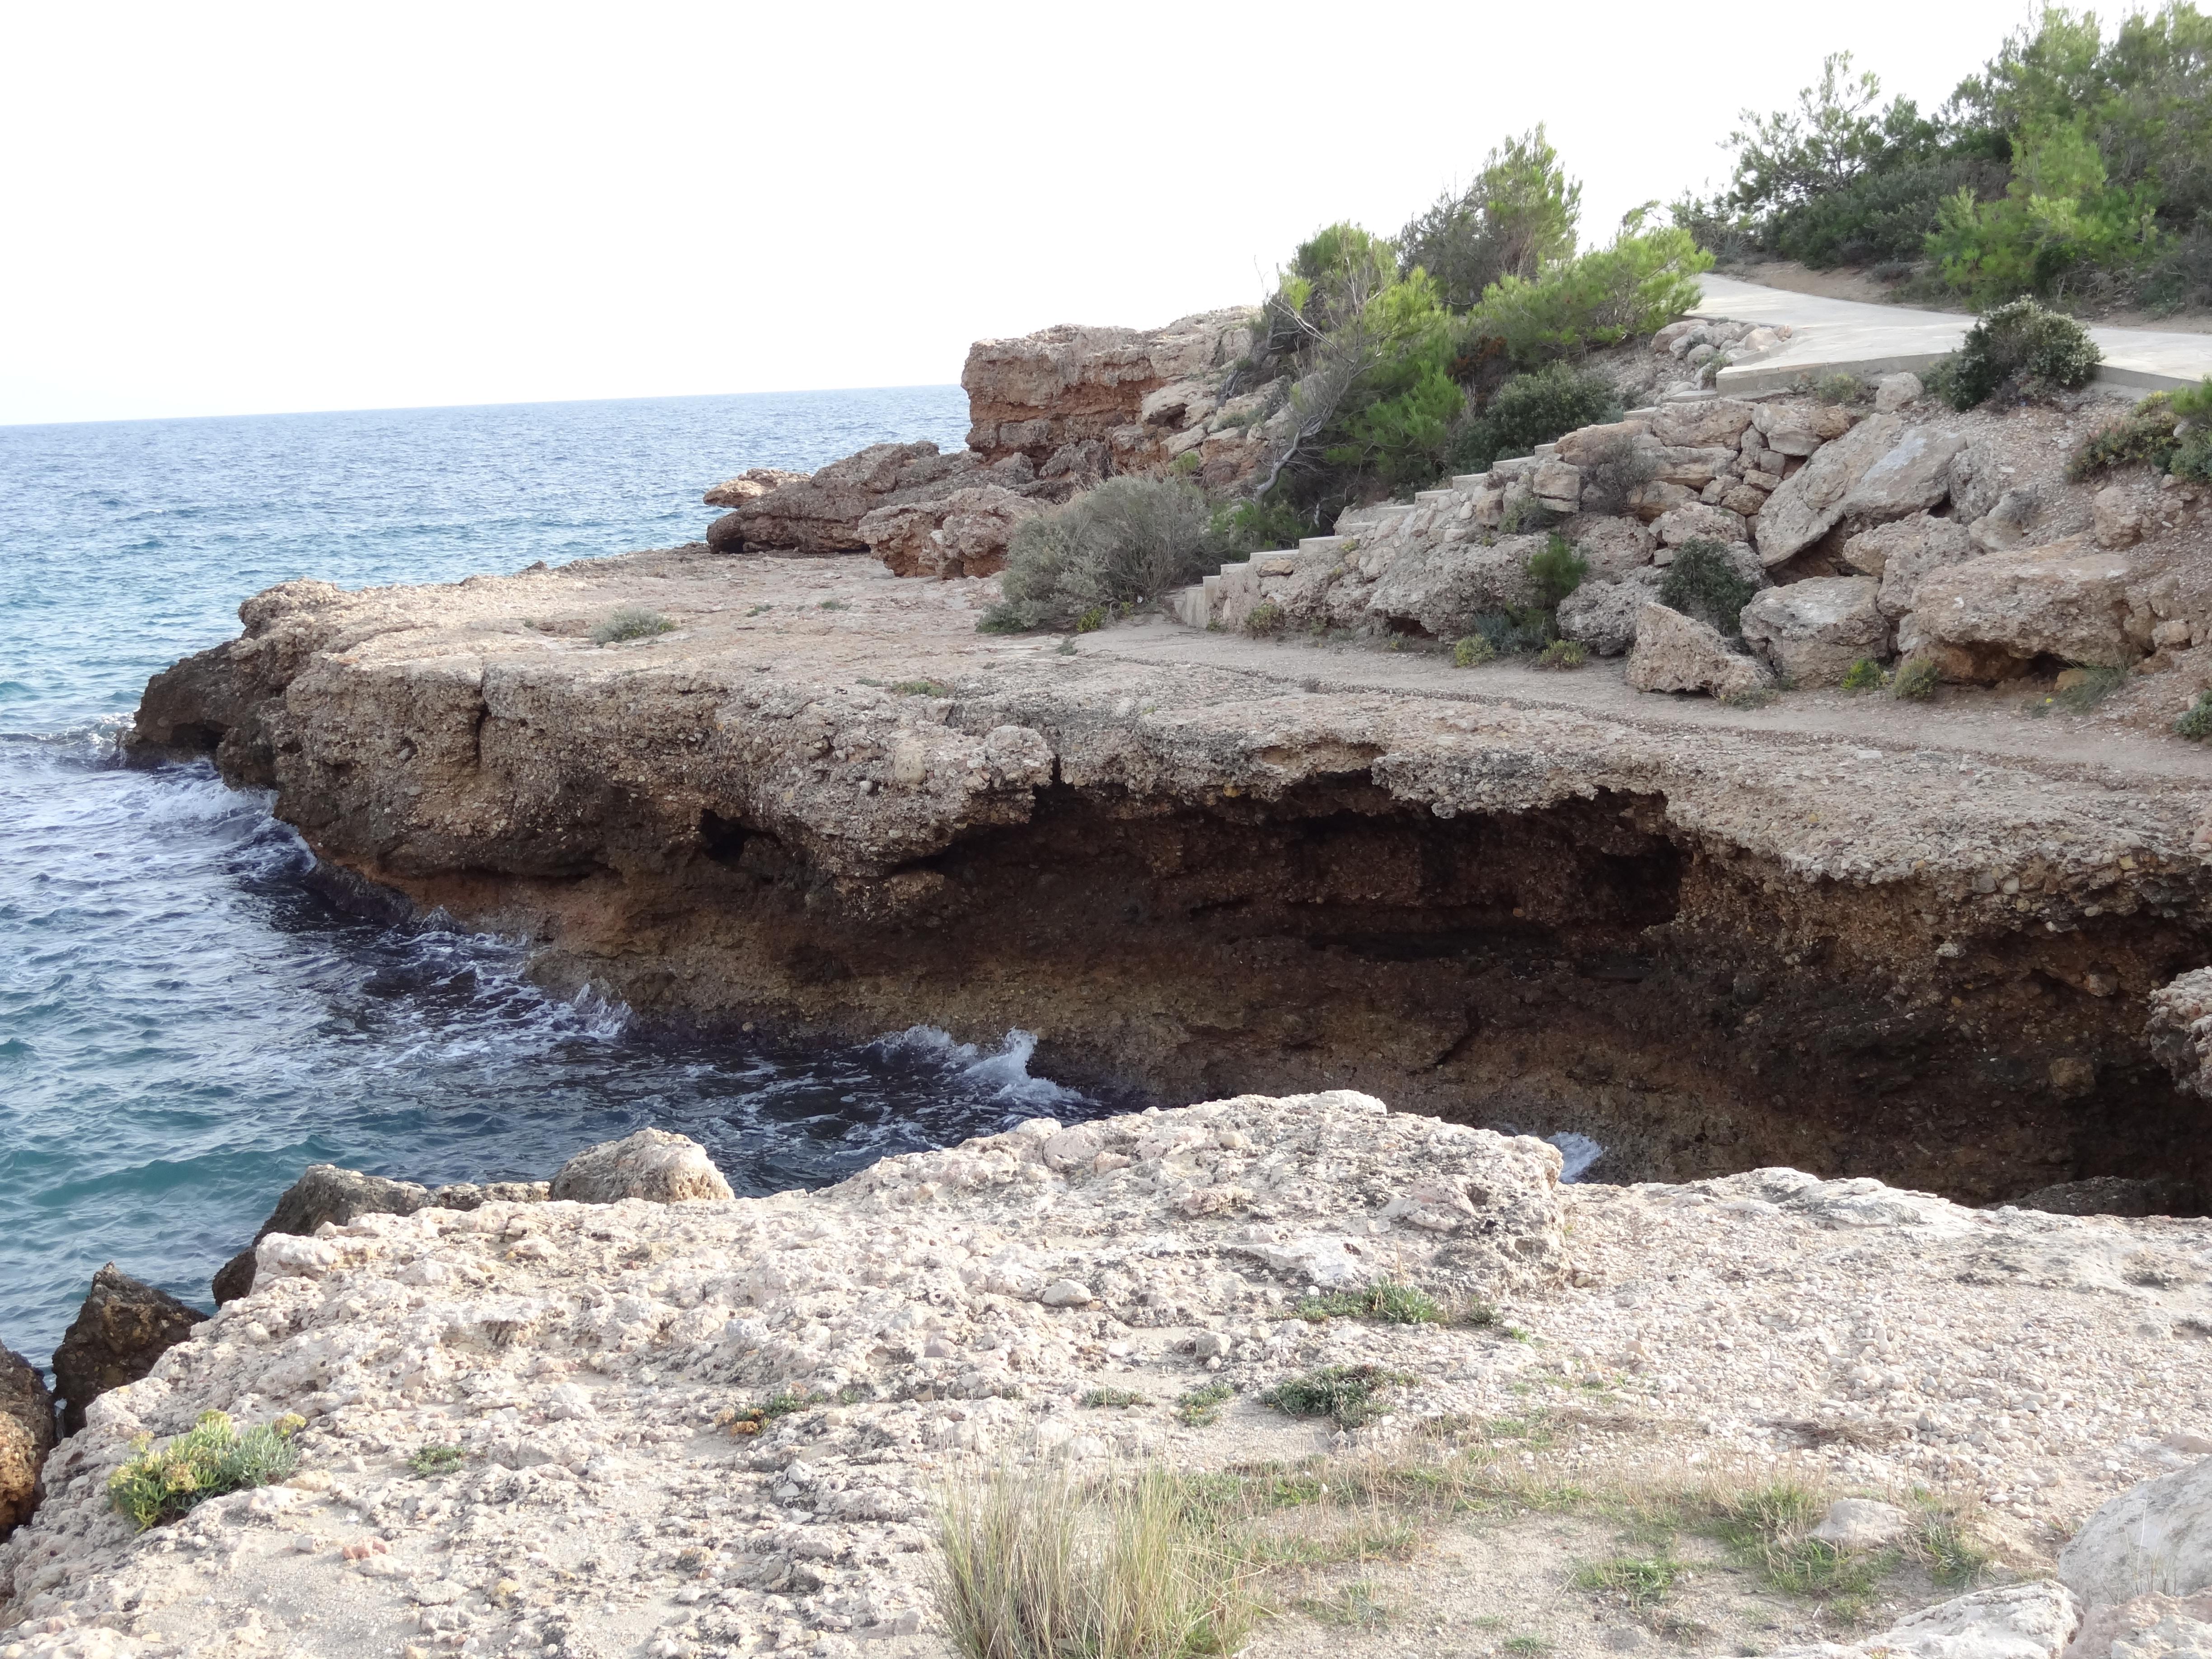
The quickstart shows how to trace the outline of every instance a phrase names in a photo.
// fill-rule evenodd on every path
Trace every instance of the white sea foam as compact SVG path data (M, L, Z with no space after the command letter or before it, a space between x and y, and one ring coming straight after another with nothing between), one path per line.
M1564 1161L1561 1179L1565 1182L1576 1182L1604 1155L1605 1148L1590 1137L1574 1132L1563 1132L1544 1138L1562 1152Z
M917 1025L880 1040L880 1046L939 1056L965 1080L990 1091L990 1097L1014 1105L1042 1107L1083 1100L1082 1094L1043 1078L1030 1075L1028 1068L1037 1043L1036 1034L1018 1029L1008 1030L998 1048L986 1052L975 1044L959 1042L941 1029L927 1025Z

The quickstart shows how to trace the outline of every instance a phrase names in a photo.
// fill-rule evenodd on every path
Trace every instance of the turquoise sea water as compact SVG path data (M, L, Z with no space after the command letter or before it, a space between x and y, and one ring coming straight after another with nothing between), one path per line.
M577 1148L649 1122L700 1138L740 1191L834 1181L886 1152L950 1142L1030 1115L1084 1116L1090 1103L1027 1073L1025 1038L981 1053L922 1028L859 1048L797 1050L639 1028L618 1008L549 1000L528 984L514 946L436 925L386 926L343 913L322 895L308 854L258 794L227 791L205 764L129 771L114 763L113 743L150 672L235 632L238 601L281 580L317 575L348 586L445 579L696 539L715 514L698 502L706 485L753 465L811 468L881 439L963 441L965 398L953 387L0 428L0 1341L43 1360L105 1260L205 1307L207 1282L305 1164L320 1159L429 1182L543 1177Z

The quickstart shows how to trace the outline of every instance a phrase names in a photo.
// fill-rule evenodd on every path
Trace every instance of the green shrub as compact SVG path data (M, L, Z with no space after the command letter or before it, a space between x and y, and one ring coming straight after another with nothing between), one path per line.
M1415 1287L1385 1281L1358 1291L1340 1291L1304 1297L1294 1307L1295 1316L1312 1322L1335 1317L1367 1318L1395 1324L1442 1323L1444 1320L1444 1310L1430 1296Z
M2102 354L2080 324L2029 299L2020 299L1986 313L1970 330L1959 349L1929 370L1929 387L1962 412L1998 396L2040 395L2054 389L2075 389L2089 382Z
M1478 634L1461 637L1455 643L1453 648L1453 663L1455 667L1465 668L1494 660L1498 653L1491 641Z
M2180 443L2176 434L2178 418L2169 392L2155 392L2140 400L2125 414L2103 426L2083 441L2069 459L2065 471L2069 478L2078 483L2106 469L2132 464L2146 464L2163 471L2172 462Z
M1529 556L1524 566L1537 590L1541 605L1554 611L1561 602L1579 587L1589 574L1589 563L1577 549L1556 532L1551 533L1545 546Z
M1656 446L1642 441L1632 432L1616 432L1589 447L1581 465L1583 477L1581 504L1584 513L1616 515L1630 512L1644 486L1662 470L1664 460Z
M1146 1396L1122 1388L1107 1386L1089 1389L1081 1398L1080 1404L1086 1408L1125 1408L1150 1403Z
M1882 686L1884 678L1883 671L1879 662L1870 658L1862 658L1855 661L1847 671L1841 682L1842 689L1853 692L1878 690Z
M1280 605L1272 599L1265 599L1255 606L1245 620L1243 631L1255 638L1272 638L1279 636L1288 626L1288 616Z
M1555 613L1540 605L1479 613L1474 619L1474 635L1487 648L1489 656L1480 659L1487 660L1496 657L1543 651L1557 637Z
M1659 602L1673 610L1703 621L1729 637L1741 636L1741 611L1758 591L1757 584L1737 573L1721 543L1695 536L1682 542L1659 586Z
M1825 404L1837 405L1863 401L1869 394L1866 386L1858 378L1848 373L1838 372L1820 376L1811 381L1808 389L1811 394Z
M1498 459L1532 454L1536 447L1583 427L1618 421L1622 412L1618 391L1604 376L1560 361L1533 373L1516 375L1502 383L1480 412L1466 416L1453 435L1449 462L1455 472L1478 473L1487 471Z
M1532 493L1524 493L1515 497L1506 507L1501 519L1501 528L1506 534L1527 534L1548 530L1562 517Z
M1581 667L1587 660L1588 652L1580 641L1561 639L1553 641L1539 654L1537 665L1542 668L1556 670L1571 670Z
M1209 556L1218 556L1222 562L1241 562L1255 552L1294 549L1301 539L1316 532L1286 501L1271 499L1264 501L1247 500L1216 510L1209 526Z
M1933 697L1939 683L1937 665L1932 659L1916 656L1900 665L1893 678L1890 690L1895 697L1910 701L1927 701Z
M1094 611L1102 621L1109 607L1142 604L1197 579L1204 566L1212 514L1201 493L1188 482L1122 477L1109 479L1054 511L1024 521L1015 529L1001 585L1004 599L987 611L979 626L985 632L1002 632L1044 628L1071 629Z
M291 1440L306 1419L291 1414L240 1433L226 1413L204 1412L194 1428L157 1449L148 1435L134 1442L134 1455L112 1474L106 1488L112 1505L143 1530L183 1515L208 1499L284 1479L298 1467L299 1451Z
M1188 1426L1199 1427L1209 1426L1218 1420L1222 1406L1233 1397L1236 1391L1232 1385L1218 1381L1206 1383L1186 1391L1177 1396L1174 1405L1179 1419Z
M2173 728L2179 735L2193 741L2201 741L2212 737L2212 690L2199 694L2190 708L2177 719Z
M1381 1398L1386 1390L1411 1385L1418 1380L1407 1374L1364 1363L1327 1366L1274 1385L1260 1395L1261 1403L1294 1416L1327 1416L1346 1430L1358 1427L1388 1411Z
M594 628L591 635L595 643L601 646L655 635L673 630L677 625L660 613L643 607L629 606L617 609Z
M1103 605L1092 605L1078 616L1073 625L1074 632L1084 633L1100 630L1104 626L1107 617L1107 611Z
M946 698L953 696L953 688L934 679L913 679L893 683L887 688L896 695L905 696L918 696L936 698Z
M1447 307L1462 313L1476 304L1487 287L1506 274L1528 279L1574 252L1581 185L1568 179L1540 125L1492 150L1473 185L1462 193L1448 192L1406 226L1396 240L1401 270L1422 268L1434 280Z
M1508 274L1487 289L1468 317L1464 334L1476 356L1492 341L1513 366L1525 369L1654 331L1701 302L1697 275L1711 268L1713 259L1680 227L1646 230L1643 209L1626 216L1613 244L1551 266L1532 281Z
M426 1443L408 1457L407 1465L410 1472L422 1478L430 1478L456 1472L462 1467L465 1455L463 1448L457 1445L435 1443Z

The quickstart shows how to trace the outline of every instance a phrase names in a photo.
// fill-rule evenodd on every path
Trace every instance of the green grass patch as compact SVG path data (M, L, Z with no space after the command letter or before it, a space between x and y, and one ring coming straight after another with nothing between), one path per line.
M1294 1307L1295 1316L1312 1322L1335 1317L1366 1318L1393 1324L1445 1323L1445 1310L1432 1297L1413 1286L1385 1282L1356 1291L1340 1291L1304 1297Z
M1091 1389L1081 1397L1080 1404L1086 1408L1124 1408L1150 1404L1147 1397L1134 1391L1116 1387L1101 1387Z
M1640 1610L1663 1600L1690 1571L1688 1565L1667 1555L1645 1557L1622 1556L1583 1565L1577 1571L1572 1580L1578 1588L1619 1596L1632 1608Z
M662 614L643 607L628 606L617 609L594 628L590 636L596 644L602 646L653 636L674 630L677 624Z
M427 1443L407 1458L407 1468L419 1478L430 1478L456 1472L462 1467L465 1455L463 1449L458 1445Z
M911 679L892 683L887 689L897 695L947 698L953 695L952 687L932 679Z
M1188 1426L1199 1427L1208 1426L1218 1420L1221 1407L1235 1395L1236 1389L1226 1382L1212 1382L1186 1391L1176 1397L1175 1407L1180 1420Z
M140 1436L134 1443L134 1455L112 1474L106 1488L112 1506L131 1519L142 1531L177 1517L213 1498L283 1480L297 1468L301 1455L291 1439L306 1420L290 1414L240 1433L228 1414L211 1410L202 1414L193 1428L162 1447L155 1448L150 1436Z
M1388 1412L1383 1395L1389 1390L1413 1385L1418 1380L1411 1375L1368 1364L1327 1366L1279 1383L1260 1395L1261 1403L1293 1416L1328 1417L1346 1430L1357 1427Z
M1304 1598L1295 1604L1297 1609L1317 1622L1346 1629L1375 1630L1387 1626L1391 1610L1376 1598L1376 1586L1364 1580L1345 1586L1333 1597L1326 1599Z

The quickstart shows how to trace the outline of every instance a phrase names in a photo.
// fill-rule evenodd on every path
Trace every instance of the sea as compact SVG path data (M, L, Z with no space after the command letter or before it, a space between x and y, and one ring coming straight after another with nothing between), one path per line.
M963 441L968 410L957 386L0 428L0 1341L43 1364L104 1261L209 1309L208 1283L306 1165L319 1160L428 1183L545 1178L578 1149L652 1125L699 1139L740 1193L834 1182L885 1154L949 1144L1041 1115L1073 1121L1103 1109L1030 1069L1032 1039L1018 1030L972 1047L923 1024L857 1047L805 1048L649 1028L619 1005L550 996L530 982L520 948L434 916L397 927L346 913L323 896L310 854L258 792L228 790L205 763L124 769L115 747L150 673L236 633L239 601L276 582L312 575L350 586L440 580L697 540L714 515L702 490L752 465L811 469L880 440Z

